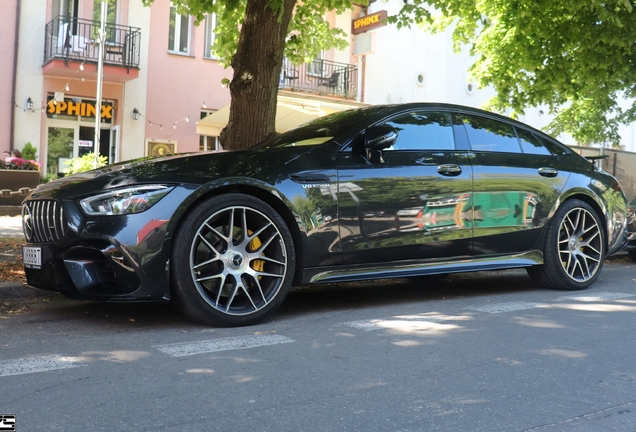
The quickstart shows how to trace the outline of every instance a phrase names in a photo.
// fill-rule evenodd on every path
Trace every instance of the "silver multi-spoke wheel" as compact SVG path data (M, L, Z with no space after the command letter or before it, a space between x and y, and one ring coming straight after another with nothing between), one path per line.
M190 317L202 323L227 326L246 325L254 323L265 317L281 305L291 287L295 272L295 251L292 235L284 220L271 205L255 197L238 193L230 193L206 199L193 208L182 220L176 234L171 254L172 295L176 305Z
M243 206L233 206L219 211L212 215L198 228L190 252L190 267L193 280L198 291L205 301L217 310L230 315L243 315L253 313L264 308L275 297L281 286L286 273L287 261L285 246L282 240L281 234L272 221L264 214L254 209Z
M527 271L532 278L541 285L557 289L572 290L584 289L593 283L599 275L603 265L606 233L596 211L586 202L576 199L571 199L564 202L555 213L548 230L544 246L544 265L527 267Z
M589 211L583 208L574 208L567 213L560 224L558 246L560 259L564 270L570 278L578 282L584 282L592 278L598 270L603 256L603 245L601 229L598 223Z

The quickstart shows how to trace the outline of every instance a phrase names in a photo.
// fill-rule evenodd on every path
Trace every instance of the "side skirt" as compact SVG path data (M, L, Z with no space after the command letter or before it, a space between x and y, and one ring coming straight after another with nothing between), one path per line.
M387 278L398 278L447 273L496 270L517 268L543 264L543 255L541 251L530 251L519 254L480 258L471 258L448 261L440 261L424 263L419 262L376 264L372 266L338 267L305 268L303 272L303 283L328 283Z

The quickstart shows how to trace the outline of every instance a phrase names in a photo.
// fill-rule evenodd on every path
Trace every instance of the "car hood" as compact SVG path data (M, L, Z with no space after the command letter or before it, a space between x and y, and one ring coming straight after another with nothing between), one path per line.
M256 179L273 185L286 178L290 170L297 169L298 161L303 154L311 152L315 148L289 147L283 149L228 151L209 153L187 153L155 158L143 158L110 165L94 170L65 177L40 186L31 195L32 199L45 195L62 195L66 198L70 198L97 193L101 191L130 185L155 183L168 184L184 184L201 185L223 177L242 177Z

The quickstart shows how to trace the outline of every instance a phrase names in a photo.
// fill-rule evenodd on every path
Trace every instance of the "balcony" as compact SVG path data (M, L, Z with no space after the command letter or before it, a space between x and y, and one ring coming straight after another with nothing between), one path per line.
M61 16L46 24L43 71L46 76L74 77L80 64L84 62L84 71L82 75L86 78L95 78L99 48L96 41L100 23L96 21ZM109 24L105 24L106 39L103 56L104 66L104 79L113 82L126 82L138 77L139 70L141 33L139 28Z
M285 59L283 63L279 88L283 90L287 90L305 92L347 99L356 99L357 95L358 75L358 71L356 66L350 64L334 62L320 59L316 59L311 62L297 66Z

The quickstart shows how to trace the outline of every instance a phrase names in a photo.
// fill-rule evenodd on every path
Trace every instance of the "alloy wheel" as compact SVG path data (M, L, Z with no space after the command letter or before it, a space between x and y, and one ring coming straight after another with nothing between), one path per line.
M192 242L189 261L192 278L196 288L203 299L211 306L223 314L238 316L252 314L266 307L276 296L284 282L288 261L284 242L280 231L269 217L256 209L244 206L231 206L218 211L205 220L198 229Z
M601 266L603 257L603 244L602 231L595 217L587 209L576 207L569 211L562 220L559 229L559 236L558 245L560 261L566 274L573 280L577 282L585 282L592 278Z

